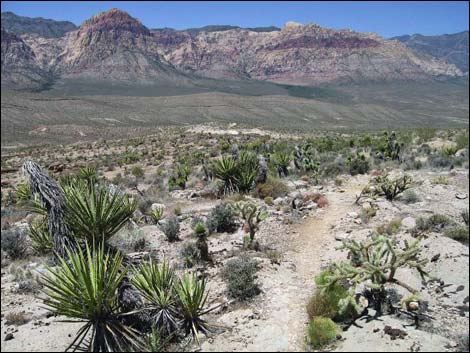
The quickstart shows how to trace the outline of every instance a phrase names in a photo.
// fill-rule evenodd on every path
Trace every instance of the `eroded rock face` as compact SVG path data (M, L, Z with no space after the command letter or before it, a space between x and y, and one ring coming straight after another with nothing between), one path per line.
M60 38L44 38L36 33L23 33L21 37L2 31L2 87L7 80L12 84L39 81L47 72L56 78L68 78L129 81L145 83L158 81L188 82L187 73L213 78L266 80L284 84L307 85L336 81L424 79L440 76L459 76L463 73L455 66L412 50L398 41L385 39L373 33L360 33L349 30L336 30L324 28L317 25L289 22L280 30L276 28L263 30L236 28L215 28L181 31L169 29L151 31L136 19L117 8L94 16L82 24L78 29L67 32Z
M48 81L48 72L44 70L38 65L36 56L32 48L16 35L7 31L2 26L1 31L1 81L2 87L13 87L17 88L34 87L38 87Z
M141 80L168 78L173 72L172 68L160 60L155 41L146 27L126 13L116 9L96 15L82 24L78 30L67 34L64 45L64 50L52 64L62 76L71 77L88 77L100 79Z
M201 32L194 34L182 31L162 31L153 34L164 58L181 70L217 78L247 78L293 84L313 84L338 80L352 80L367 79L372 80L417 79L441 75L458 76L462 74L459 69L442 61L428 57L420 56L407 48L399 42L386 40L376 34L355 32L348 30L335 30L324 28L314 24L305 25L290 22L280 31L256 32L245 29L237 29L215 32Z

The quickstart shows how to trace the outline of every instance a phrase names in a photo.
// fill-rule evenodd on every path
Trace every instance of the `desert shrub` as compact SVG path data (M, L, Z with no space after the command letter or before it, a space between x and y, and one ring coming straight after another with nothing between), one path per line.
M373 207L369 207L371 208L363 209L362 209L360 214L360 218L362 222L367 223L371 220L371 218L375 217L377 213L377 209Z
M149 199L145 199L141 201L140 201L138 205L138 207L139 211L143 214L148 214L149 211L151 206L154 202L154 201Z
M160 226L160 227L166 238L169 242L173 242L179 240L180 226L179 222L177 217L173 216L169 218Z
M349 158L348 162L349 166L349 171L352 176L360 174L367 174L370 168L370 164L368 160L366 159L364 155L360 155L354 158Z
M27 315L24 312L14 311L5 315L6 323L8 325L13 325L18 326L23 325L30 321L30 320Z
M449 181L447 177L445 176L439 176L435 178L432 181L433 184L448 185L449 183Z
M25 266L16 266L12 265L9 270L10 273L13 277L13 281L17 283L17 285L14 291L20 294L26 294L37 293L41 287L41 285L39 282L38 274L32 270L24 267Z
M159 224L160 222L164 217L164 207L160 206L161 207L156 207L156 208L152 210L150 214L152 219L155 224Z
M387 224L386 225L377 227L377 232L382 235L384 234L391 235L396 234L399 230L401 226L401 218L394 218Z
M144 169L143 171L142 167L135 165L137 166L132 167L131 172L131 174L137 178L138 179L140 179L144 177Z
M280 251L276 250L266 250L266 255L269 260L270 260L271 264L275 264L279 265L281 263L282 259L282 255Z
M181 254L185 267L190 268L191 268L200 261L201 257L200 252L195 242L188 242L183 245L181 252Z
M339 328L330 318L320 317L316 317L309 322L308 329L308 343L313 347L317 349L321 348L336 341L337 337L339 333Z
M442 169L451 167L453 164L453 158L449 156L434 154L436 155L433 155L429 156L428 161L429 165L434 168Z
M266 205L271 206L273 205L273 198L269 196L264 198L264 203L265 201Z
M217 232L232 232L236 230L237 226L235 220L235 216L233 212L227 204L223 203L217 205L212 209L211 214L207 217L206 225L210 233Z
M25 229L17 227L13 227L6 230L2 230L1 239L1 249L6 252L10 259L14 260L24 258L28 255L28 241L27 232Z
M129 150L125 152L122 157L118 162L120 164L130 164L136 162L140 159L139 155L135 152L133 151L129 151Z
M437 133L437 129L433 128L420 128L416 129L416 135L418 136L420 143L428 141L435 137Z
M241 256L237 258L229 260L222 271L222 276L227 285L228 293L230 297L240 300L245 300L254 296L260 293L259 284L256 282L257 278L256 274L259 268L258 263L254 260L246 256Z
M176 216L181 216L182 214L182 209L180 204L176 204L173 208L173 214Z
M340 301L345 299L349 296L348 291L341 283L336 283L329 287L323 287L328 283L325 279L333 274L327 270L315 277L315 282L318 288L317 288L307 304L307 313L310 320L319 316L326 317L337 320L345 319L353 314L352 310L349 306L343 307L340 305Z
M283 197L287 195L289 191L288 186L278 179L272 178L268 178L265 183L261 183L256 186L256 190L255 192L257 196L261 199L265 199L267 197L271 197L275 199L279 197Z
M456 137L457 148L458 150L466 148L470 147L469 146L469 136L468 131L467 133L461 134Z
M404 192L401 198L402 201L408 204L412 204L418 202L422 201L421 200L417 193L413 190L409 189Z
M469 230L468 226L455 226L444 231L444 236L448 237L455 240L466 243L468 243L469 239Z
M186 187L186 183L188 180L191 170L191 168L185 164L179 164L173 172L169 179L168 184L170 192L171 191L179 188L184 190Z
M420 217L416 220L416 226L412 233L418 234L429 231L440 232L454 223L448 216L440 214L434 214L428 218Z

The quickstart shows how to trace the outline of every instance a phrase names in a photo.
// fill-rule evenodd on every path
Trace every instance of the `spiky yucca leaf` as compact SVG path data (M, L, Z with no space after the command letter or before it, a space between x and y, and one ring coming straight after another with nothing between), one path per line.
M237 191L237 187L238 169L237 164L234 158L230 157L222 157L222 158L214 162L213 167L213 172L215 177L223 181L224 185L223 186L223 190L224 194L229 194Z
M48 228L47 220L41 217L40 219L35 219L32 223L28 234L31 240L33 249L37 252L41 254L52 252L53 246L53 240Z
M186 334L191 334L199 343L198 336L198 332L206 333L210 331L210 325L201 317L211 310L204 310L207 301L208 295L206 288L206 279L198 280L195 274L191 276L184 274L177 284L175 289L178 299L178 303L181 316L182 314L181 325Z
M159 264L150 261L133 270L134 274L132 280L133 284L146 300L150 302L150 308L154 313L153 317L155 327L166 335L171 335L178 329L177 312L173 292L173 288L175 277L174 271L166 261Z
M43 301L48 308L55 313L84 323L77 333L76 337L67 349L100 352L122 351L132 349L144 349L139 341L137 331L122 324L118 310L117 294L118 288L126 273L122 269L123 256L118 253L112 255L104 250L104 244L91 250L87 243L85 251L79 249L73 252L67 249L67 260L62 257L58 257L59 263L57 267L49 267L50 274L43 276L41 281L44 286L43 292L48 296Z
M131 201L127 195L113 192L105 186L99 185L92 185L90 186L85 183L76 183L63 188L67 207L66 219L67 223L72 230L75 236L92 242L99 243L106 241L113 235L121 229L132 216L136 209L137 205L135 201Z

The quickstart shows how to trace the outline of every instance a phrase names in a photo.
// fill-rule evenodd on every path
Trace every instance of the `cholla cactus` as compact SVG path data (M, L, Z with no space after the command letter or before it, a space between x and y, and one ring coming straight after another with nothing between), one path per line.
M389 133L387 132L384 133L385 137L385 145L381 147L381 152L379 153L379 157L383 159L398 160L400 160L401 156L402 149L404 145L403 143L398 142L397 136L395 132L393 131Z
M256 232L259 228L260 223L267 218L268 214L265 210L261 208L257 205L253 203L241 201L229 205L232 211L244 220L249 232L250 240L250 245L253 244Z
M400 248L397 240L382 236L375 236L371 240L363 242L351 241L346 241L338 250L345 250L349 252L349 261L338 263L333 263L330 269L332 276L326 278L327 284L323 287L328 287L338 282L348 282L351 287L350 292L352 297L356 291L357 285L364 285L371 290L373 302L376 310L382 312L383 304L387 302L387 297L385 287L386 283L396 284L406 289L412 293L417 293L418 291L407 284L395 278L396 273L399 268L407 267L416 269L424 280L428 275L424 268L428 261L427 259L420 259L419 256L421 249L420 244L420 240L415 240L411 245L405 240L403 248Z
M374 181L376 185L375 192L378 195L385 195L386 199L390 201L394 200L397 196L406 190L410 188L412 181L411 176L406 175L399 177L395 179L390 179L388 175L383 175L385 176L380 176L376 177Z

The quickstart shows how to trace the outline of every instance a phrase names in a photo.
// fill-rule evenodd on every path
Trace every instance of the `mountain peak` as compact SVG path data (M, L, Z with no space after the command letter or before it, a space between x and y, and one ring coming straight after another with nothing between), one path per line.
M129 31L136 34L142 34L149 35L150 33L149 29L145 27L142 23L128 14L128 13L117 8L113 8L107 11L97 14L93 16L82 24L81 29L96 31L103 31L120 30Z

